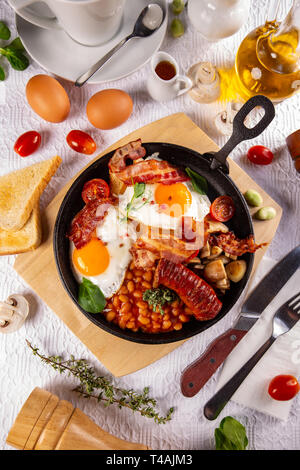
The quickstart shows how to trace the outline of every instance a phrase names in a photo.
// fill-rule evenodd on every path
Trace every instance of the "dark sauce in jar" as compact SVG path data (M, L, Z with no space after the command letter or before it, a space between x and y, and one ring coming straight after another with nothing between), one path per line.
M160 61L155 68L156 75L157 74L161 79L165 80L169 80L173 78L176 74L176 70L173 64L168 61Z

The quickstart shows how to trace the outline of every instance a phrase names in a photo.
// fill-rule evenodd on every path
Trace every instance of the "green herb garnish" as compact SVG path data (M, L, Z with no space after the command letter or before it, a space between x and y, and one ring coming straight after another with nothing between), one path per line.
M131 210L135 200L139 198L144 194L145 188L146 187L145 183L135 183L134 186L134 192L130 202L127 204L126 209L126 218L128 221L130 209Z
M157 306L158 307L161 314L162 315L164 315L164 311L162 307L163 305L167 303L171 303L176 300L178 299L178 298L177 294L173 291L165 287L161 287L157 288L147 289L143 294L143 300L147 302L151 306L152 306L154 311L156 311Z
M0 47L0 55L4 56L15 70L22 71L26 69L29 65L29 60L25 54L25 49L19 37L16 37L11 43L6 46ZM2 22L0 22L0 39L8 40L10 37L10 32L7 26ZM5 73L3 68L1 68L0 76L0 80L5 80Z
M190 178L192 183L193 189L197 192L202 195L206 195L208 191L208 186L207 182L205 178L189 168L185 168L185 170L187 174Z
M105 298L102 292L99 287L94 284L89 280L85 278L83 278L82 282L79 287L78 302L81 307L85 310L90 313L98 313L102 312L106 304Z
M230 416L226 416L221 422L219 428L215 429L215 436L216 450L245 450L248 444L248 439L246 433L245 427L238 421Z
M0 39L5 40L9 40L11 35L10 31L6 24L2 21L0 21Z
M114 404L120 408L125 407L130 409L134 412L139 412L142 416L153 419L158 424L163 424L171 420L174 409L170 408L165 416L161 416L157 410L157 401L153 398L149 396L149 388L145 387L141 393L135 392L134 390L117 387L113 384L110 377L99 376L95 370L83 359L75 359L73 355L69 360L65 360L60 356L46 356L41 354L38 348L33 347L30 342L26 340L27 344L35 355L40 358L43 362L49 365L61 374L65 373L76 378L80 382L73 390L81 395L85 398L93 398L107 406Z

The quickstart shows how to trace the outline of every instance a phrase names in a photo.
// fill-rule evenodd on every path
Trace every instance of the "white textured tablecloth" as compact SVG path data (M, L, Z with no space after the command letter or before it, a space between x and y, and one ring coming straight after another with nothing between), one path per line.
M181 347L156 363L140 371L118 380L119 384L139 390L149 385L153 396L157 398L163 412L171 405L177 407L173 420L165 425L158 425L130 411L113 407L105 408L92 402L80 398L71 391L72 384L70 379L60 375L34 357L25 344L26 337L48 354L72 354L89 359L102 373L107 372L87 349L40 299L36 296L13 270L14 256L0 258L0 300L4 300L12 293L24 293L30 297L33 309L24 327L14 335L0 335L0 449L8 449L5 440L12 423L25 400L35 386L43 387L78 406L105 429L121 438L146 444L153 449L214 449L213 431L223 416L231 415L240 420L247 428L250 449L300 449L300 395L293 400L288 424L276 419L231 402L215 422L208 422L203 415L203 405L215 391L218 375L217 373L193 399L184 398L181 394L179 384L181 371L200 354L211 340L230 326L237 313L236 308L213 327L188 341ZM183 96L171 102L160 104L152 101L144 88L149 70L149 64L127 78L100 86L90 85L79 90L64 82L72 103L71 116L63 124L53 125L42 121L27 106L24 91L29 77L44 71L33 62L25 72L16 72L10 69L7 80L1 84L0 125L0 175L20 168L25 164L57 154L61 155L63 164L43 194L41 203L44 208L70 178L92 158L74 153L66 146L65 137L71 128L89 130L97 142L99 153L114 142L135 129L155 120L179 111L183 111L220 145L225 144L225 138L216 136L211 126L212 118L220 108L220 104L200 105ZM249 143L242 143L231 156L283 207L283 216L277 233L268 250L268 255L276 261L300 242L300 177L296 173L285 144L285 137L300 127L300 94L276 106L276 117L271 128L250 144L264 144L275 151L275 159L271 166L265 167L255 166L247 162L245 155ZM268 0L252 0L249 20L236 35L217 43L206 43L189 24L184 36L176 40L167 35L160 49L170 53L177 59L182 71L186 71L194 62L208 60L220 66L231 66L238 45L249 30L265 21ZM134 112L128 121L118 129L104 132L91 128L84 113L84 108L88 98L98 90L111 87L121 88L132 95L134 102ZM13 152L13 144L19 135L31 128L43 132L44 143L38 154L25 161ZM13 13L5 1L0 1L0 18L7 22L15 34ZM281 4L282 12L286 11L291 2L283 0Z

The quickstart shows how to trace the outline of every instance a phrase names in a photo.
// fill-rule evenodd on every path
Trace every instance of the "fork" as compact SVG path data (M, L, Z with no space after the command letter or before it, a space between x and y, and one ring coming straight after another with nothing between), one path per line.
M212 420L216 419L219 414L253 368L277 338L290 330L298 321L300 317L300 292L299 292L282 305L275 313L273 320L273 327L272 334L268 339L245 364L245 365L240 368L231 379L220 388L217 392L204 406L204 414L207 419Z

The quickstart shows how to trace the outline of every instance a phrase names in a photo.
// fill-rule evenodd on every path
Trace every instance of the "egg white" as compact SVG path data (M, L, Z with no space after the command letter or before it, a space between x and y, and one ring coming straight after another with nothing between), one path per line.
M176 230L182 220L182 216L178 217L172 217L163 212L159 211L159 205L155 201L155 191L158 184L146 184L144 194L140 197L135 199L128 214L129 218L148 226L162 228L170 230ZM191 195L191 203L184 213L183 216L191 217L196 221L202 222L205 216L209 213L211 204L207 195L201 195L194 191L191 182L183 182L182 184L186 186ZM128 205L132 199L134 192L134 186L128 186L123 194L119 196L119 209L122 214L126 214Z
M84 275L78 271L72 261L73 253L75 249L75 245L71 242L70 249L71 262L75 279L81 284L83 277L92 282L99 287L106 299L112 297L119 289L123 282L128 265L131 261L132 257L129 251L135 238L135 233L131 226L120 219L117 211L115 207L110 207L104 220L100 223L96 229L97 236L101 241L105 243L110 256L109 264L106 270L97 276L90 276Z

